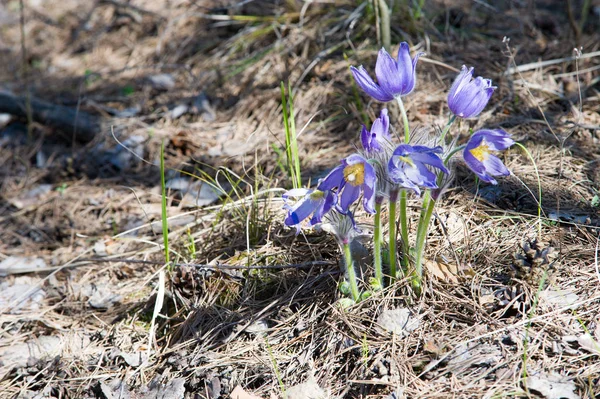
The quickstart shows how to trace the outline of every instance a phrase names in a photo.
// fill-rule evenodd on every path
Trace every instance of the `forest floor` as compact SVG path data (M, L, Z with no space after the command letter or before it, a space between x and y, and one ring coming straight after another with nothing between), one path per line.
M0 2L0 92L38 99L102 119L102 125L90 142L76 132L0 113L0 398L357 398L542 397L550 399L600 397L600 274L598 263L600 208L600 6L599 2L426 0L421 12L416 1L396 1L391 18L393 54L402 40L428 54L418 62L416 91L404 99L411 127L442 128L448 120L446 93L463 64L475 67L475 74L491 78L498 88L481 116L458 124L451 134L463 143L470 129L503 128L528 149L532 158L516 146L501 155L512 174L493 186L479 182L460 164L452 186L437 208L428 238L424 295L414 298L405 279L347 309L337 307L340 253L335 240L323 232L306 230L299 235L283 224L281 193L293 186L283 167L285 155L280 83L292 87L303 183L315 182L357 147L361 123L371 124L383 106L357 90L348 67L362 64L372 73L379 47L376 13L368 1L97 0L24 0L23 21L19 1ZM163 142L165 153L170 266L166 267L162 229L160 150ZM393 334L384 329L385 319L404 320L403 331ZM401 131L397 106L388 104L395 132ZM414 210L420 199L413 195L408 205Z

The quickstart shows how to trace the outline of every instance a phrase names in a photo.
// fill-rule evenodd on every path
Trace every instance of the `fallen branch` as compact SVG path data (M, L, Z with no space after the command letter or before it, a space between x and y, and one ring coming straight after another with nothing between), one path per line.
M31 106L32 120L41 124L47 126L57 129L79 141L86 142L92 141L97 133L101 130L101 118L92 115L85 112L68 107L53 104L33 98L30 99ZM11 93L4 91L0 91L0 113L7 113L18 117L27 118L27 101L26 97L15 96Z

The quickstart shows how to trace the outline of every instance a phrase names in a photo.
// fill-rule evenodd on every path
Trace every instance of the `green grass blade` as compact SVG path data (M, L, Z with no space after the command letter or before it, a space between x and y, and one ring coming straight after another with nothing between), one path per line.
M160 156L160 164L161 186L161 195L162 199L161 208L162 230L163 236L165 259L165 261L168 265L168 270L170 271L169 245L168 232L167 209L167 202L166 191L165 176L164 153L164 143L165 142L161 143Z
M298 149L294 114L292 90L290 85L288 83L288 96L286 97L284 82L281 82L282 113L285 132L285 139L287 163L288 173L292 181L293 188L299 188L301 184L300 162L298 154Z
M294 109L293 94L291 85L288 80L288 96L289 112L289 116L288 120L290 124L290 128L292 149L292 155L294 163L294 172L296 181L294 187L298 189L301 185L301 181L300 162L298 152L297 135L296 131Z

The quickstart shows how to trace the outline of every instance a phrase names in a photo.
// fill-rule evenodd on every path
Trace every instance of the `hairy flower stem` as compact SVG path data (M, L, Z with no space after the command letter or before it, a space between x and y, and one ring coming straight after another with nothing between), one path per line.
M407 194L406 190L401 190L400 195L400 218L401 236L403 244L403 257L402 264L404 268L408 270L409 261L408 260L408 255L410 250L408 232L408 226L407 203Z
M394 282L397 277L397 246L396 215L396 210L398 198L398 192L396 191L391 193L389 203L389 254L390 268L391 282Z
M428 228L435 205L435 200L431 198L431 190L427 190L424 195L423 202L423 211L422 211L417 232L415 255L415 275L412 282L413 288L418 295L420 295L421 289L423 257Z
M401 111L405 134L404 139L405 144L408 144L410 140L410 132L407 115L406 110L403 104L403 102L400 96L396 96L396 99Z
M376 201L375 207L376 213L375 212L374 229L374 261L375 277L380 287L384 288L383 281L382 256L381 246L383 238L381 224L381 202Z
M360 299L360 292L358 286L356 272L354 267L350 245L349 243L342 244L344 255L344 260L346 267L347 276L353 300L358 303Z
M440 137L440 142L443 146L445 136L448 132L450 128L456 119L456 115L453 114L450 118L442 133Z
M400 194L400 215L401 235L403 243L403 258L402 263L404 268L408 270L408 256L410 248L409 246L408 231L407 204L407 194L406 190L402 190ZM406 110L403 104L401 97L397 95L396 99L401 111L405 134L404 137L405 144L408 144L410 140L410 130ZM395 275L391 276L395 278Z

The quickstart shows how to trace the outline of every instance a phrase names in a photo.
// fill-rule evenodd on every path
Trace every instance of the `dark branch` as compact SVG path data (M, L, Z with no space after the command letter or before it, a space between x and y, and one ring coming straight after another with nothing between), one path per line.
M68 107L53 104L31 97L32 120L41 124L59 130L69 137L73 137L77 140L83 142L90 142L101 129L101 119L85 112ZM26 97L17 96L5 91L0 91L0 113L8 113L23 118L27 118L27 101Z

